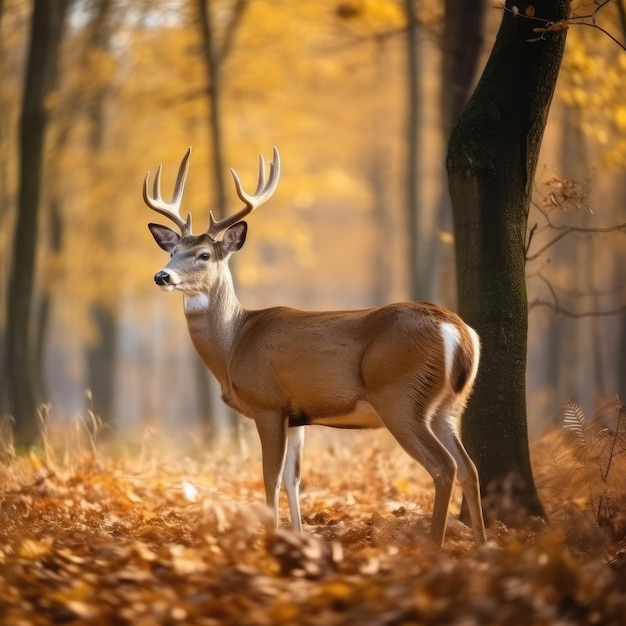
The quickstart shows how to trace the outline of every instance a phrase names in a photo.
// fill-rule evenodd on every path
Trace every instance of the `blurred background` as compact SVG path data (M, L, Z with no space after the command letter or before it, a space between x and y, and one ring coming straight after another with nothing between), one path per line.
M207 228L209 209L220 215L240 208L227 168L234 167L248 189L255 186L259 151L270 159L272 146L280 148L282 178L275 197L250 218L247 243L231 262L241 303L251 309L281 304L310 309L362 308L415 297L455 307L454 248L444 159L450 122L442 112L456 85L445 78L446 22L444 3L433 0L75 0L66 4L56 80L44 103L48 116L41 197L31 235L36 238L36 266L31 326L39 398L61 419L91 410L120 433L151 425L171 431L201 425L211 432L230 423L211 378L194 351L187 333L180 294L162 293L152 277L168 261L147 230L147 222L161 220L142 203L144 174L163 162L163 194L169 197L180 160L190 144L194 150L182 209L193 213L195 233ZM598 29L570 27L565 57L543 144L529 224L528 275L529 314L528 415L531 435L537 436L555 424L566 398L579 402L590 415L599 399L626 394L626 243L626 219L626 52ZM22 0L0 1L0 358L2 370L0 413L8 414L6 354L13 246L19 205L20 125L30 42L32 3ZM476 1L480 53L474 79L479 77L502 17L502 7ZM616 0L601 13L601 26L625 41L623 0Z

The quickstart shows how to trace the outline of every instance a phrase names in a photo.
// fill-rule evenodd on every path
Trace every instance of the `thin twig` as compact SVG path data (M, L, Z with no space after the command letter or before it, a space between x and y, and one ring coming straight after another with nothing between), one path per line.
M577 15L573 11L570 17L555 21L550 20L532 15L527 15L519 11L517 7L508 7L503 3L501 3L502 8L517 18L528 19L542 24L543 26L535 28L532 30L540 35L537 40L544 39L545 34L549 32L554 32L566 29L570 26L586 26L594 28L600 31L626 52L626 45L619 41L608 31L596 23L596 19L599 11L607 5L612 0L604 0L597 3L597 7L592 13L583 15Z
M618 439L620 423L624 409L620 402L618 410L617 424L611 445L611 449L610 451L606 469L602 477L603 481L607 480L613 458L618 454L615 451L615 447Z
M546 307L571 318L602 317L606 317L623 313L626 313L626 305L620 307L616 309L605 311L596 311L574 312L565 308L557 302L548 301L536 299L529 304L529 312L534 308L540 306Z
M626 233L626 223L619 224L611 227L599 228L594 228L570 226L558 226L548 222L550 227L561 232L532 255L526 257L527 262L535 260L537 258L561 239L572 233L599 234L604 234L612 232L622 232Z
M527 258L530 247L535 233L539 224L535 223L529 232L525 249L524 254L525 252L525 258Z
M554 284L539 271L527 274L527 278L537 278L543 282L553 291L558 291L572 297L582 297L603 296L617 293L626 287L626 282L614 286L606 289L591 289L584 291L569 289Z
M610 32L596 24L591 24L587 22L582 22L578 23L574 22L573 25L578 26L585 26L593 28L601 32L626 52L626 44L622 43L613 36Z

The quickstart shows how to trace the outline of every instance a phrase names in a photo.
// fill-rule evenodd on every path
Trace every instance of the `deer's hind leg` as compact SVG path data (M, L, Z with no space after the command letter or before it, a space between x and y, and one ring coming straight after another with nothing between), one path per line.
M479 546L486 542L486 536L481 501L479 479L477 470L461 441L458 432L458 425L460 421L458 414L459 409L455 410L453 402L444 402L439 406L432 419L432 429L438 439L446 448L455 460L458 470L458 479L462 487L465 496L469 511L475 545Z
M406 395L406 386L393 390L389 389L371 402L379 414L385 425L398 442L410 456L424 467L434 481L435 495L431 526L431 537L436 544L441 546L444 540L447 523L448 510L457 469L457 464L454 457L431 429L429 414L433 412L433 407L424 407L421 403Z

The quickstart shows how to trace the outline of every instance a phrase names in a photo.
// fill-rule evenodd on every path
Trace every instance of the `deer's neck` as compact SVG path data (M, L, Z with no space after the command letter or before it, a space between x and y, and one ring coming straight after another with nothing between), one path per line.
M207 366L223 387L227 386L227 366L230 353L238 332L244 320L245 312L235 293L231 276L227 274L219 280L209 293L185 294L184 299L184 309L190 335L196 349Z

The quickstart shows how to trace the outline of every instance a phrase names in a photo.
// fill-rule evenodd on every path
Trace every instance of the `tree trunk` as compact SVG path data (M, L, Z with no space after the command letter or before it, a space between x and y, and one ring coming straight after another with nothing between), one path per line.
M92 305L91 312L99 331L99 338L95 345L88 347L86 354L87 370L87 382L91 392L91 408L96 415L105 422L112 423L115 394L115 371L117 355L118 336L117 301L119 294L115 293L116 301L111 307L97 302ZM112 19L112 14L115 9L113 0L98 0L95 7L96 15L91 30L91 36L84 49L84 56L86 61L93 51L99 49L104 53L109 53L111 41L115 26ZM88 104L90 123L90 145L96 164L99 155L105 147L107 121L106 114L107 97L110 91L109 84L101 84ZM100 235L107 236L108 232Z
M207 94L210 110L210 141L212 149L212 179L215 192L215 203L212 210L217 219L224 218L227 206L224 176L223 122L222 115L222 87L221 72L224 61L231 48L237 28L244 13L248 0L237 0L234 5L220 45L217 40L216 28L211 9L211 0L198 0L198 4L207 79ZM204 364L199 357L194 357L193 366L198 386L198 400L204 427L209 432L215 432L217 426L224 423L228 424L232 432L238 433L239 417L224 405L219 405L223 410L223 415L219 416L213 415L215 408L209 383L209 375Z
M412 300L425 299L420 271L421 263L421 245L425 238L420 235L418 215L419 206L420 142L420 122L423 105L420 83L419 66L419 60L421 48L419 28L415 6L415 0L405 0L405 10L408 24L407 39L407 89L408 93L407 124L407 163L406 190L408 240L409 294Z
M218 219L224 218L226 208L226 196L224 178L224 163L221 85L221 70L222 60L215 39L215 27L213 23L211 8L211 0L199 0L205 63L207 74L207 93L209 102L210 128L210 141L212 149L212 162L213 168L212 175L215 197L215 205L212 211Z
M390 294L393 289L393 281L389 279L393 274L392 265L389 257L387 243L393 236L393 217L389 207L391 203L389 196L389 181L391 177L388 164L390 160L388 141L389 134L387 109L381 102L376 109L370 126L371 144L372 148L366 159L366 177L370 182L373 198L372 212L377 243L373 259L374 288L372 302L378 306L390 302ZM376 61L372 71L376 73L376 82L381 91L389 88L388 82L390 63L387 40L382 37L377 43Z
M224 179L224 155L222 101L222 67L232 45L235 33L243 15L248 0L237 0L232 11L220 45L217 40L216 26L212 14L212 0L198 0L205 64L207 75L207 95L209 103L210 127L210 141L212 149L212 179L216 197L213 212L217 219L223 218L227 209L226 189Z
M66 4L63 0L51 3L46 0L36 0L33 9L30 46L20 126L20 141L21 157L19 179L18 209L8 293L7 329L7 367L10 410L15 418L18 437L27 442L33 439L37 430L36 406L40 400L39 393L40 365L35 358L37 325L33 319L33 301L36 266L37 233L44 167L44 139L50 108L45 101L54 89Z
M463 437L479 471L486 517L515 525L528 515L543 515L543 509L535 488L530 463L527 432L525 387L528 311L525 280L525 246L527 234L527 218L540 146L559 70L565 42L565 31L549 32L539 42L533 28L545 25L544 20L557 21L568 16L569 4L566 0L542 0L533 4L515 3L521 14L534 9L536 19L530 19L505 11L495 44L478 86L454 126L449 143L447 165L454 220L457 264L459 312L467 322L477 330L482 339L482 359L476 386L463 422Z
M483 25L487 4L487 0L466 0L460 3L456 0L446 0L442 52L442 78L440 95L441 127L443 136L447 141L453 125L468 99L476 73L483 43ZM428 298L451 307L455 306L454 249L438 235L452 231L452 210L448 190L443 187L436 211L434 236L428 242L428 250L419 269L422 276L421 284Z

